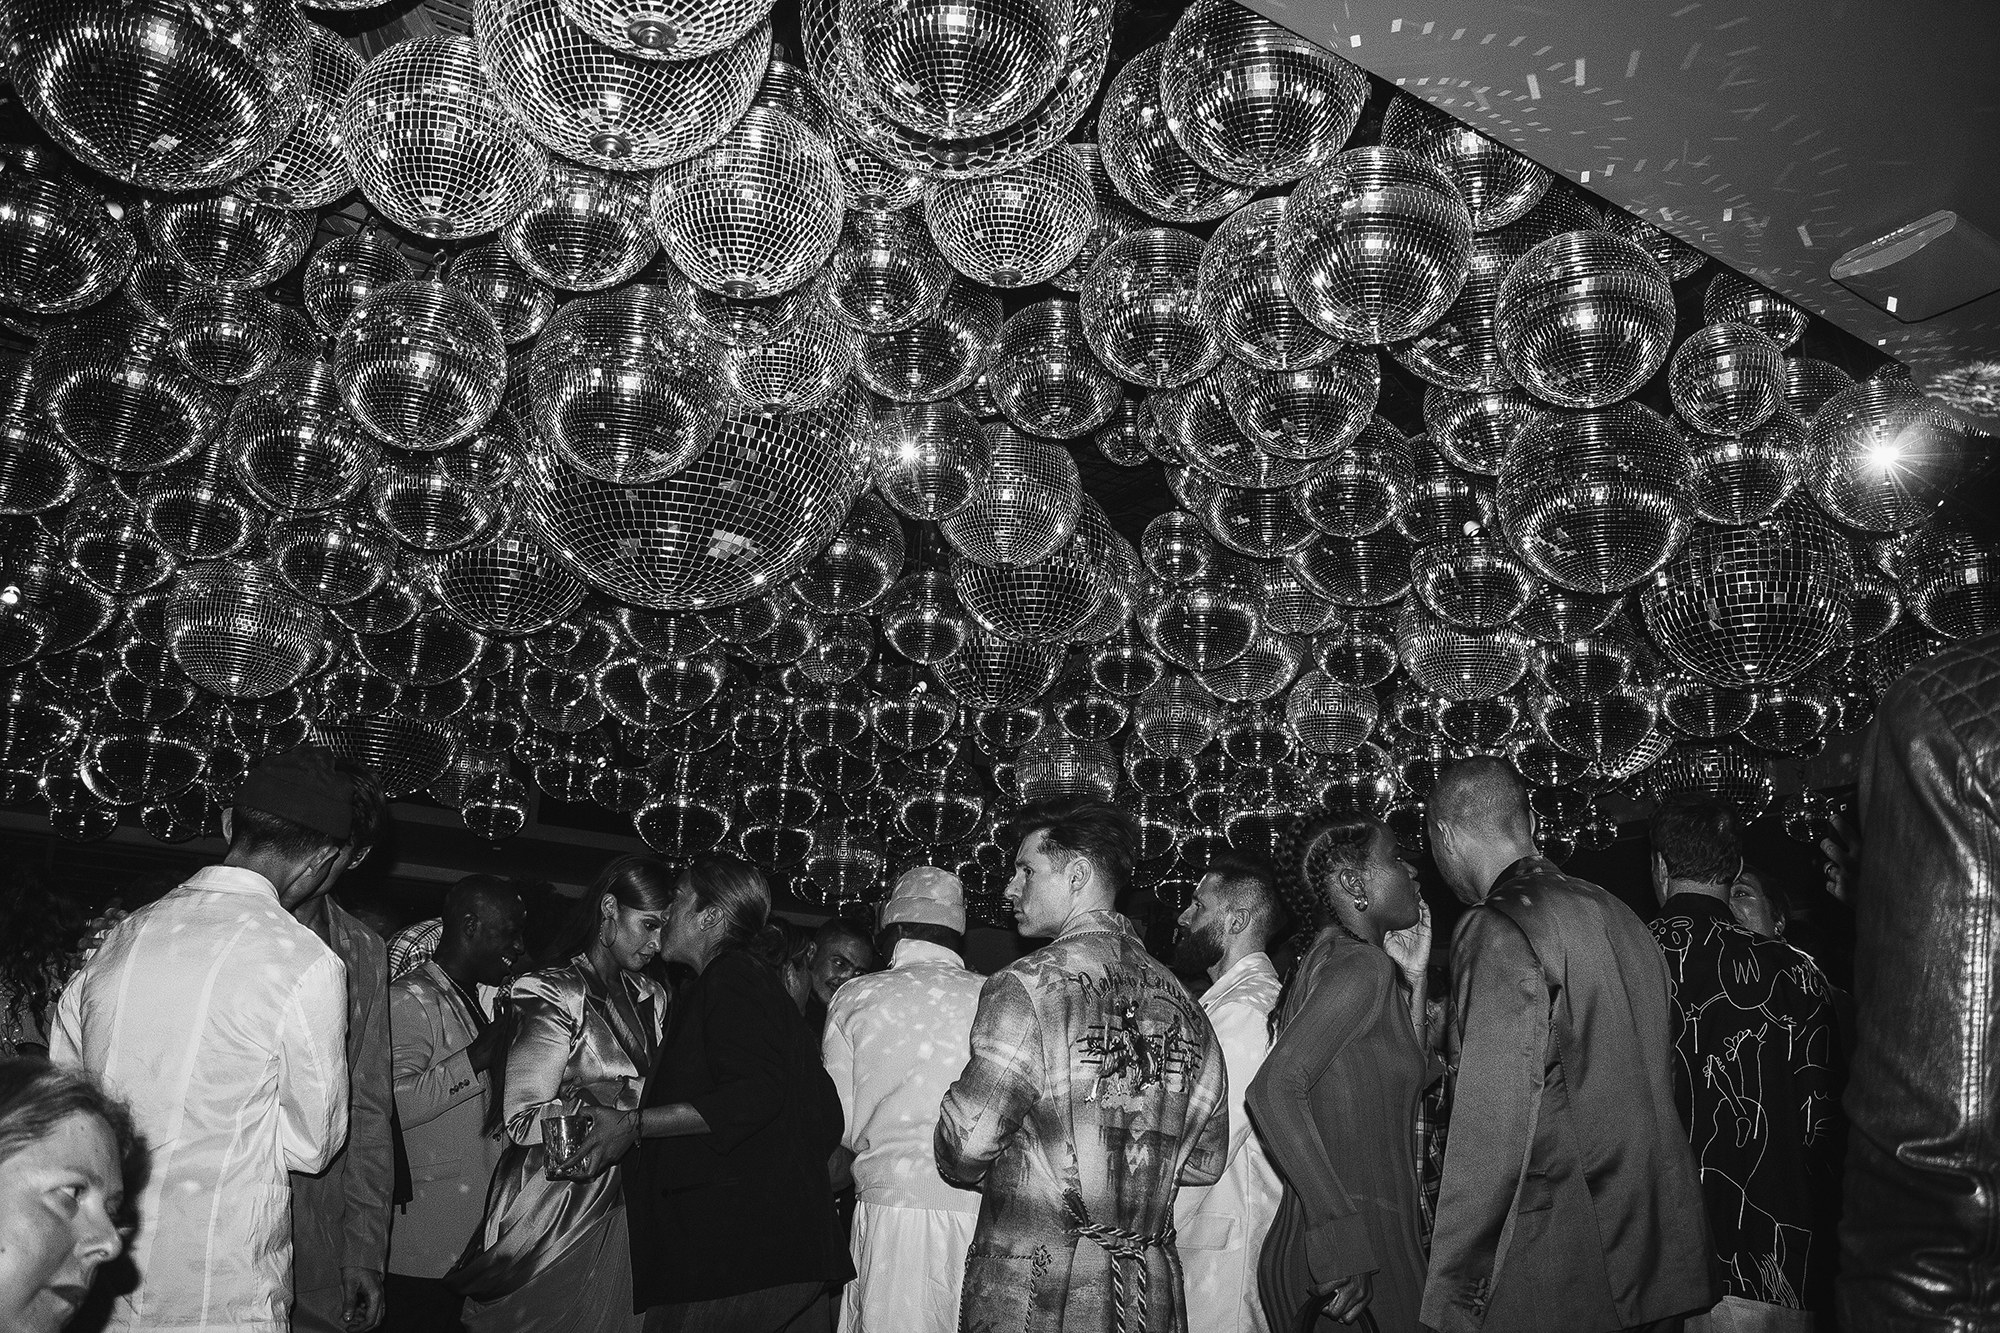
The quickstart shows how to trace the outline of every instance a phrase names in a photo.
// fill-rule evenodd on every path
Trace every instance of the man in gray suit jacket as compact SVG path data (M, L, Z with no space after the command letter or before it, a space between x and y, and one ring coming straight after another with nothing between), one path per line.
M1669 981L1660 951L1638 916L1598 886L1563 875L1533 844L1534 820L1521 780L1503 760L1480 757L1458 762L1441 773L1428 802L1429 835L1435 860L1454 893L1469 906L1453 940L1454 1026L1459 1041L1451 1122L1422 1317L1438 1333L1510 1333L1556 1329L1569 1333L1670 1330L1719 1299L1702 1196L1673 1093Z
M386 1333L453 1333L459 1326L460 1300L441 1282L481 1223L489 1182L501 1148L497 1137L484 1133L488 1102L487 1070L504 1052L504 1033L477 1000L480 985L498 986L522 965L524 908L518 893L506 880L478 874L459 881L447 895L440 944L432 957L398 978L390 988L394 1092L414 1194L395 1220L389 1249Z

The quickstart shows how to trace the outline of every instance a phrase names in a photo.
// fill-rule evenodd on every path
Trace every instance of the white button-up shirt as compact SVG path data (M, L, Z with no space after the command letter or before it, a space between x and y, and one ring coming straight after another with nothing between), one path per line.
M340 1148L347 1130L345 970L336 953L281 906L272 883L252 871L215 865L119 923L64 992L56 1008L50 1041L52 1058L91 1070L128 1103L150 1152L150 1175L138 1201L139 1228L132 1250L141 1284L117 1303L109 1327L195 1333L283 1333L289 1326L291 1244L289 1171L319 1172Z

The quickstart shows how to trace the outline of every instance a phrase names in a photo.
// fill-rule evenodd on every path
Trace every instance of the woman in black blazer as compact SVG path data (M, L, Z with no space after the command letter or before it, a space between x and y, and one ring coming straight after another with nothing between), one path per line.
M828 1325L827 1290L854 1275L837 1227L828 1165L844 1126L836 1090L821 1065L817 1040L774 972L747 947L767 928L771 894L759 871L736 858L718 857L693 864L680 880L662 928L661 959L686 965L697 974L680 994L638 1111L590 1110L591 1127L573 1160L582 1171L599 1171L622 1158L634 1274L634 1309L646 1312L646 1333L811 1333Z

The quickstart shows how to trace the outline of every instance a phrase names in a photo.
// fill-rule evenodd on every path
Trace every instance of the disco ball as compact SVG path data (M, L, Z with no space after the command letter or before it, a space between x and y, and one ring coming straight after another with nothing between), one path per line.
M644 177L595 170L554 159L538 194L502 229L501 240L511 255L536 281L567 291L595 291L615 286L633 277L657 255L660 246L650 218L650 181Z
M1172 135L1204 170L1247 187L1263 188L1295 181L1336 154L1354 129L1369 95L1369 82L1363 70L1231 0L1198 0L1181 15L1165 45L1159 71L1160 96Z
M195 735L178 725L128 730L120 729L89 737L85 742L77 774L92 794L111 805L148 803L166 799L193 786L202 769L203 759Z
M1741 818L1748 822L1761 816L1768 807L1773 794L1772 782L1762 763L1738 747L1727 745L1708 745L1683 742L1676 745L1652 767L1651 784L1661 799L1682 791L1702 792L1735 806Z
M1383 119L1382 144L1406 150L1441 170L1455 184L1467 202L1474 230L1486 233L1514 223L1529 213L1548 190L1553 178L1551 171L1411 96L1399 95L1390 104Z
M51 156L31 148L16 146L0 150L0 301L38 315L69 314L100 302L124 282L137 252L133 236L105 198L63 169Z
M1066 146L1059 145L1032 161L993 176L939 182L925 199L925 219L938 250L958 273L989 286L1005 288L1032 286L1045 281L1069 265L1079 253L1095 220L1096 204L1088 169Z
M1262 571L1266 625L1272 632L1309 637L1324 634L1334 628L1339 619L1338 608L1308 585L1289 564L1275 560Z
M1740 528L1699 527L1640 598L1647 628L1674 661L1704 682L1743 689L1788 680L1814 664L1847 636L1854 570L1846 539L1797 496L1766 520Z
M791 585L803 604L825 614L844 614L868 611L886 596L902 574L905 552L904 534L896 513L874 495L864 493L854 504L827 545L801 568Z
M1218 219L1247 203L1255 191L1205 171L1176 139L1161 100L1161 75L1166 47L1164 43L1139 51L1124 65L1106 88L1097 121L1101 165L1118 193L1148 217L1179 223L1196 223Z
M545 151L510 117L481 70L478 48L470 36L443 34L408 39L389 46L369 62L350 89L340 115L341 144L364 195L378 212L415 233L436 240L456 240L491 232L506 224L538 193L549 162Z
M24 107L56 142L90 168L142 188L181 192L221 186L269 159L300 119L309 63L308 26L296 4L239 4L195 9L175 0L15 0L9 8L11 82Z
M35 403L30 360L19 356L0 356L0 515L13 516L48 512L68 503L87 480L88 471L82 460L69 449Z
M1138 400L1123 398L1105 426L1095 434L1094 443L1101 457L1116 466L1128 468L1143 466L1153 460L1148 444L1159 433L1149 410Z
M519 701L523 713L531 723L545 731L567 736L588 733L594 736L605 715L604 705L595 692L589 673L554 670L536 665L524 671L518 683ZM562 799L580 799L554 792ZM587 786L587 777L576 785Z
M1400 514L1416 484L1416 461L1409 441L1393 426L1379 416L1368 422L1347 447L1314 475L1298 483L1290 492L1303 516L1319 531L1335 537L1361 538L1383 530Z
M302 112L297 124L268 159L230 186L231 192L269 206L309 212L328 206L355 187L355 176L341 148L339 114L347 93L363 68L362 60L344 38L316 24L307 23L308 51L303 73Z
M491 243L455 253L445 271L444 282L470 294L493 318L505 344L512 345L533 339L540 333L556 310L555 294L538 282L502 245Z
M929 189L929 179L925 173L907 165L892 162L878 155L853 136L843 132L833 142L848 208L856 212L900 212L920 202Z
M1146 227L1149 221L1132 209L1118 193L1103 165L1103 157L1099 145L1087 142L1066 144L1065 149L1083 164L1091 180L1094 199L1094 217L1081 248L1071 262L1048 280L1050 284L1072 294L1079 289L1090 266L1104 249L1123 236Z
M1016 780L1024 803L1072 799L1110 800L1117 790L1118 763L1108 743L1080 740L1057 728L1047 728L1020 748L1015 759Z
M1508 449L1521 432L1544 412L1542 405L1521 391L1508 389L1463 393L1450 392L1433 386L1424 393L1424 417L1430 443L1451 465L1488 476L1499 474Z
M1599 227L1632 241L1649 253L1674 282L1691 276L1708 261L1706 253L1621 208L1596 200L1597 220L1579 223L1577 229Z
M473 669L486 647L486 639L456 620L434 611L416 616L399 629L378 635L358 635L355 642L360 658L377 673L404 686L427 687L459 680Z
M1275 371L1297 370L1320 363L1339 349L1339 343L1307 320L1284 289L1277 240L1289 199L1280 197L1254 201L1235 211L1218 226L1204 248L1196 282L1196 302L1204 322L1212 327L1225 353L1255 369Z
M1692 464L1686 498L1695 515L1710 522L1736 526L1751 523L1772 515L1800 484L1807 434L1803 420L1787 405L1781 405L1764 424L1738 436L1703 436L1690 439Z
M1669 389L1675 412L1696 429L1711 435L1740 436L1763 424L1783 403L1785 358L1777 345L1751 324L1711 324L1690 335L1673 354L1669 369Z
M1195 281L1201 260L1202 242L1188 233L1168 228L1154 228L1132 233L1107 247L1092 265L1078 296L1086 339L1104 365L1124 380L1156 388L1187 384L1217 365L1222 353L1218 338L1202 317L1195 298Z
M1458 297L1466 279L1472 232L1465 201L1439 169L1398 148L1366 147L1341 153L1313 171L1297 188L1278 228L1279 263L1287 292L1308 320L1325 332L1346 342L1372 344L1412 338L1439 319Z
M157 587L173 575L178 564L174 556L146 526L136 505L109 482L103 482L78 497L66 511L62 531L69 563L94 589L113 597L130 596Z
M1126 627L1092 652L1087 659L1091 680L1098 689L1121 700L1133 698L1142 693L1166 673L1166 663L1149 649L1130 627Z
M1146 566L1155 576L1170 584L1189 583L1209 572L1218 559L1213 537L1193 515L1181 510L1170 510L1150 520L1142 536L1141 551Z
M1280 489L1310 477L1327 465L1325 458L1289 458L1260 447L1243 432L1232 415L1221 376L1211 375L1174 389L1156 392L1147 399L1163 441L1177 445L1186 467L1169 467L1167 480L1184 506L1192 510L1204 509L1217 483L1258 489Z
M1598 408L1624 399L1646 382L1667 360L1676 319L1672 288L1661 266L1636 244L1607 232L1570 232L1539 243L1515 264L1501 285L1494 314L1502 357L1508 371L1531 393L1560 407Z
M1824 736L1833 718L1833 705L1819 685L1803 681L1764 687L1754 692L1757 708L1741 730L1743 739L1760 750L1792 754L1815 754L1824 744Z
M1365 743L1350 754L1327 757L1319 766L1317 793L1321 805L1334 817L1364 814L1380 818L1386 814L1395 800L1398 789L1388 755L1377 746Z
M63 545L51 534L44 532L0 563L0 577L18 593L11 605L0 601L0 665L11 666L42 655L41 674L50 676L51 655L62 654L101 633L112 621L118 605L73 567ZM98 680L51 680L68 697L80 696L102 684L100 672ZM87 650L81 657L61 658L81 671L91 660Z
M815 641L799 662L799 670L805 678L820 686L838 684L852 679L866 668L874 654L874 626L865 616L849 614L833 617L823 624Z
M731 401L741 409L788 413L826 407L842 388L855 359L855 336L823 309L814 308L784 334L754 345L719 347L715 359Z
M1615 767L1634 755L1653 733L1661 712L1657 702L1642 694L1612 693L1583 699L1552 696L1539 700L1534 711L1537 727L1549 743L1600 768Z
M1306 656L1304 645L1292 637L1272 633L1267 627L1263 627L1244 653L1225 665L1200 671L1196 677L1205 689L1227 703L1241 705L1270 701L1291 684Z
M1103 425L1123 402L1123 389L1091 352L1078 304L1068 300L1050 300L1021 308L1004 322L985 371L995 400L1009 421L1027 434L1060 439L1075 439Z
M854 495L854 471L845 434L826 413L801 413L784 416L729 416L712 446L672 476L642 485L617 487L570 469L544 444L537 447L523 500L542 542L592 585L622 601L659 610L680 611L726 605L785 582L833 536Z
M861 84L860 93L880 107L882 114L915 131L948 140L973 139L1003 131L1027 118L1054 90L1069 53L1070 25L1062 8L995 0L923 0L919 3L892 3L887 0L840 0L841 48Z
M282 510L320 510L343 504L375 473L380 448L347 413L331 366L323 360L302 357L287 360L239 395L228 424L226 451L234 457L243 483L260 501Z
M384 796L394 800L426 789L444 773L455 753L457 741L449 729L439 724L422 722L392 713L314 726L313 740L338 756L367 769L379 778Z
M263 516L259 507L246 499L236 483L234 469L224 450L212 448L186 463L147 476L138 488L138 511L151 532L180 560L215 560L238 554L257 536Z
M1940 404L1904 379L1880 377L1860 382L1828 399L1816 414L1806 440L1805 486L1826 513L1863 532L1888 533L1906 530L1930 514L1961 475L1963 441L1956 424Z
M215 807L207 789L201 786L193 786L162 801L143 806L140 811L140 823L147 833L160 842L174 844L219 833Z
M1904 541L1912 544L1900 555L1896 571L1910 610L1929 628L1951 640L1979 639L2000 629L2000 597L1996 597L1996 576L2000 576L2000 553L1989 539L1956 529L1936 526L1912 532Z
M1858 570L1854 583L1853 638L1856 644L1868 644L1882 637L1899 622L1903 609L1902 592L1895 582L1865 570Z
M502 521L508 509L503 489L460 449L435 454L409 455L387 461L370 481L368 500L371 513L401 544L419 551L440 552L458 549L482 538ZM518 431L502 412L489 425L505 421L518 449Z
M1809 425L1827 401L1855 382L1844 370L1827 362L1807 357L1792 356L1785 359L1785 396L1787 402Z
M652 203L653 222L669 258L693 283L709 291L736 298L766 298L798 287L825 263L838 242L844 204L838 171L830 146L785 111L753 105L722 140L698 156L664 170L655 180Z
M168 326L173 350L186 368L210 385L240 386L264 374L279 358L281 346L276 307L261 292L195 287L177 304Z
M490 842L501 842L520 832L526 823L529 795L525 786L511 775L495 774L472 786L459 810L468 831Z
M1212 535L1234 552L1260 560L1275 560L1305 545L1316 533L1291 491L1221 487L1208 503L1202 517Z
M1213 741L1223 722L1224 711L1220 701L1190 676L1170 671L1135 699L1132 715L1133 733L1152 754L1173 758L1192 759Z
M87 462L121 472L152 472L185 459L211 440L227 409L221 395L185 370L173 350L168 329L118 311L101 313L93 311L51 332L42 339L31 360L37 405L64 442Z
M1075 533L1082 506L1081 480L1074 458L1060 444L1023 435L998 423L987 428L991 460L984 489L965 509L940 523L940 530L957 551L979 564L1026 566L1052 557Z
M1482 532L1430 544L1417 548L1411 559L1412 590L1431 612L1458 629L1494 630L1514 621L1539 591L1542 582L1507 545Z
M951 285L952 268L914 213L858 210L847 214L841 236L816 288L822 304L838 321L858 333L879 334L899 331L935 315Z
M895 402L939 401L969 391L983 371L1002 323L1002 305L996 294L969 283L953 282L936 313L903 330L860 338L854 376L870 389Z
M1358 538L1319 537L1287 558L1291 569L1306 585L1338 605L1350 608L1384 606L1404 596L1410 588L1411 544L1395 528L1389 527Z
M195 280L175 262L154 251L143 251L133 260L125 281L124 295L140 316L156 324L165 325L179 301L194 284Z
M1201 672L1228 665L1248 651L1262 629L1261 593L1254 570L1235 559L1218 561L1204 574L1167 590L1141 609L1139 620L1149 640L1165 659L1187 670Z
M1313 366L1293 370L1261 371L1234 360L1219 372L1224 400L1234 423L1257 447L1284 459L1315 460L1340 454L1369 422L1379 400L1381 381L1380 359L1371 349L1344 347Z
M878 835L861 819L828 821L813 830L813 846L804 863L803 873L820 902L828 906L864 901L878 895L887 867L887 857Z
M493 316L465 290L445 282L426 280L395 283L375 289L356 306L338 333L333 352L333 372L350 413L368 432L384 443L411 450L437 450L464 442L486 424L500 404L506 377L506 346Z
M1548 218L1544 210L1537 210L1526 219L1495 231L1474 235L1468 252L1465 282L1456 299L1435 323L1389 349L1400 363L1427 382L1444 389L1466 393L1514 388L1517 380L1503 358L1496 321L1497 301L1502 286L1515 265L1537 244L1559 233L1561 224Z
M563 13L602 43L622 53L654 61L676 62L671 68L710 55L736 43L765 20L773 6L762 0L562 0Z
M580 164L621 171L652 171L692 156L719 140L750 106L770 60L770 24L759 23L707 54L665 63L608 47L565 16L573 7L555 0L477 0L472 20L482 65L499 100L530 135L546 147Z
M1063 647L1002 640L970 625L959 650L932 666L938 682L960 703L973 709L1004 710L1019 708L1041 697L1052 685L1061 666Z
M987 566L957 555L949 568L959 603L984 632L1008 640L1063 645L1097 606L1104 587L1097 557L1109 528L1094 504L1084 508L1088 522L1080 519L1076 535L1048 558L1030 564Z
M1315 754L1328 755L1350 753L1366 740L1378 720L1378 704L1373 691L1334 679L1321 671L1312 671L1301 677L1287 695L1287 719L1301 746Z
M1685 538L1689 524L1683 493L1690 473L1690 454L1686 440L1657 414L1635 402L1596 411L1549 414L1524 428L1508 451L1497 491L1499 517L1508 538L1536 573L1574 591L1606 593L1629 587L1661 567Z
M1415 482L1395 520L1396 526L1409 540L1421 544L1463 536L1469 526L1489 527L1496 516L1492 484L1487 478L1471 476L1457 469L1424 434L1409 438L1416 467Z
M327 241L306 264L301 287L306 312L321 333L335 334L365 297L381 287L410 280L415 273L412 264L394 244L370 227L356 233Z
M1538 679L1551 694L1569 698L1593 698L1619 692L1650 690L1659 674L1658 656L1648 641L1623 617L1614 617L1603 629L1556 641L1542 641L1536 646L1532 665Z
M884 500L901 515L920 521L939 522L950 519L972 504L986 484L991 464L991 447L981 423L955 401L894 405L880 417L873 440L873 479Z
M1435 695L1452 700L1491 698L1510 690L1521 680L1528 667L1530 640L1508 627L1485 631L1460 630L1434 617L1420 604L1414 601L1405 605L1396 629L1400 657L1414 682Z
M951 700L924 689L920 683L912 691L895 696L874 698L868 705L871 729L883 742L902 752L914 752L937 744L948 736L958 716L958 708Z
M374 523L334 511L288 517L268 527L265 539L279 576L299 595L324 605L336 605L357 600L378 589L388 577L395 560L395 540Z
M1703 297L1703 317L1706 323L1738 322L1755 326L1781 348L1788 348L1797 342L1810 321L1807 313L1754 282L1732 271L1723 268L1710 281Z
M1492 698L1455 701L1439 701L1436 714L1439 737L1448 745L1488 753L1503 749L1515 739L1521 727L1522 710L1519 701L1510 694Z
M1084 676L1069 685L1051 705L1053 720L1072 736L1086 740L1110 741L1120 734L1129 720L1131 710L1126 702L1097 688Z

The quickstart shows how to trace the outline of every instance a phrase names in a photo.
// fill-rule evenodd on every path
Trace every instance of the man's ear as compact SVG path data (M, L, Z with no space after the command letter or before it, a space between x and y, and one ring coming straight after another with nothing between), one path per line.
M1249 927L1250 913L1240 908L1232 908L1224 915L1224 934L1235 935L1243 932Z
M233 807L224 806L219 814L221 834L225 844L233 840Z

